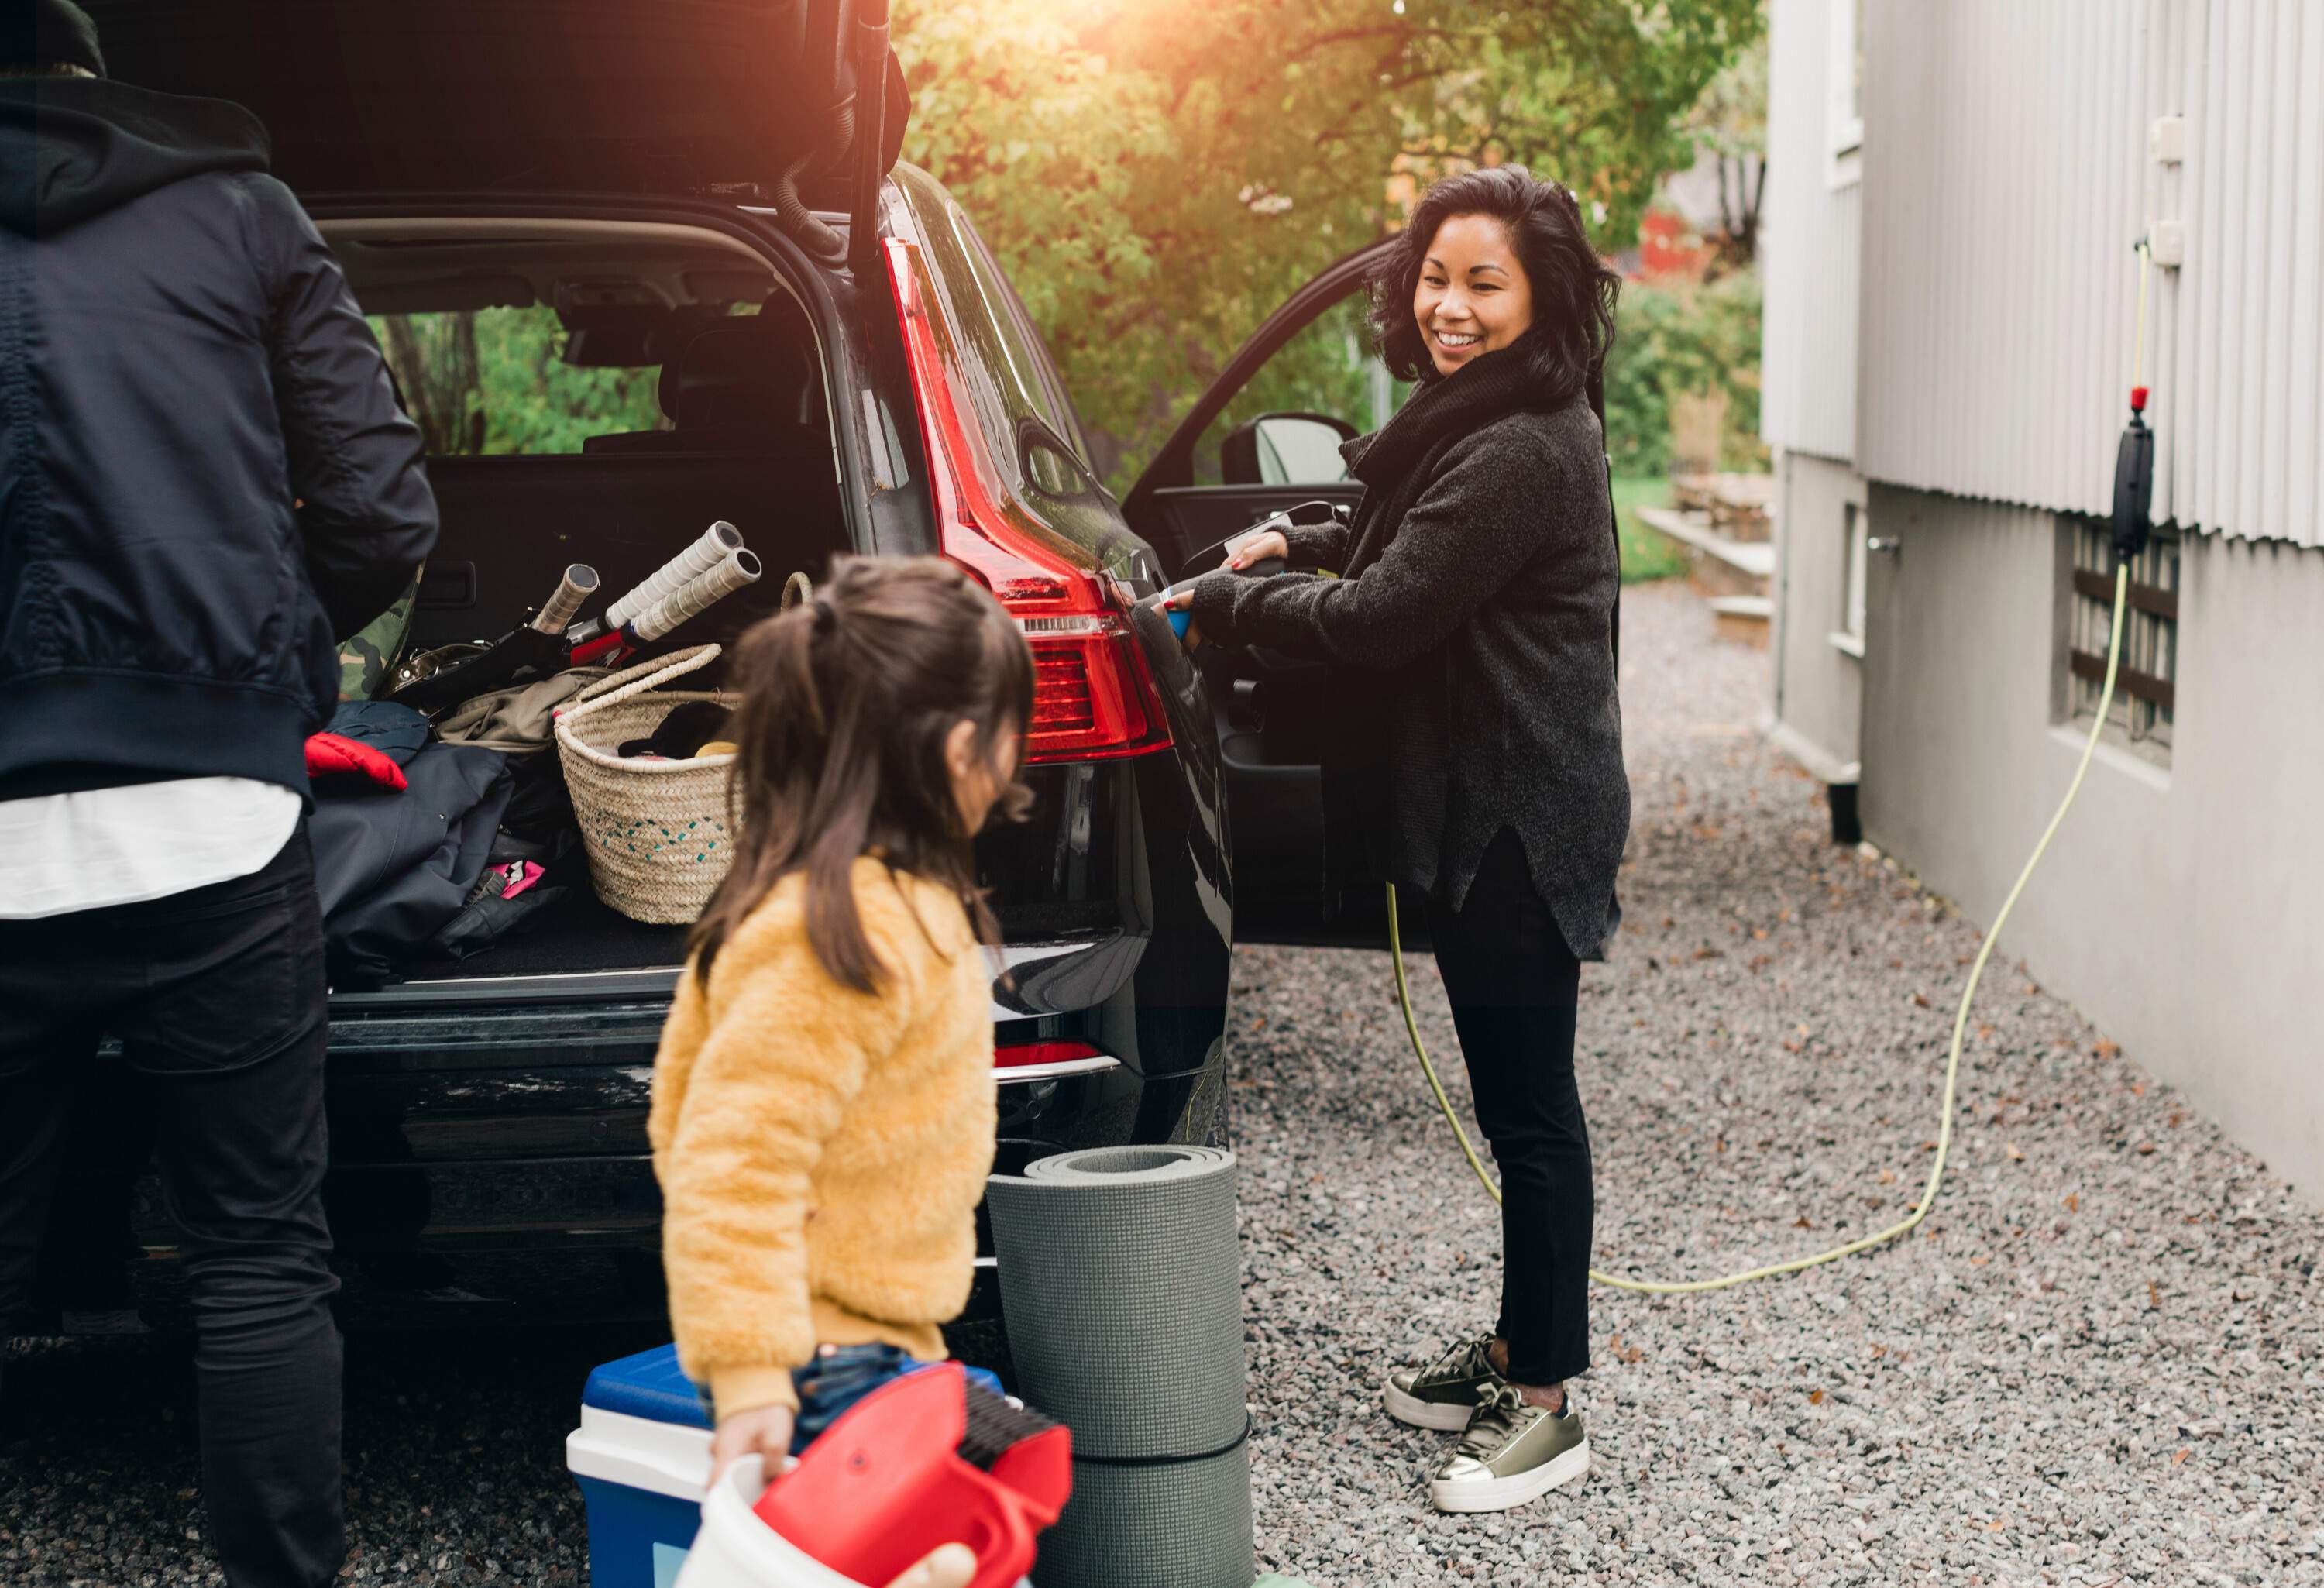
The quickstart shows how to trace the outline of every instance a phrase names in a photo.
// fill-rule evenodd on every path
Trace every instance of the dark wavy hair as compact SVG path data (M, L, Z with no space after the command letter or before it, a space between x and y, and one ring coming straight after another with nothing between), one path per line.
M1568 188L1534 178L1523 165L1506 164L1447 176L1430 185L1371 282L1370 328L1388 369L1399 379L1428 383L1439 378L1412 308L1425 260L1443 223L1452 216L1487 215L1500 222L1526 275L1533 297L1533 328L1514 346L1525 347L1545 406L1556 407L1594 390L1612 341L1620 277L1602 262L1588 240L1577 199Z
M731 727L740 750L729 787L729 828L740 834L731 868L689 936L696 974L705 985L721 948L785 875L806 872L806 927L811 948L835 982L873 992L886 974L863 930L851 879L856 859L877 851L892 872L913 872L954 893L983 942L996 943L999 930L974 879L973 845L954 797L944 745L962 718L975 723L975 752L989 757L1001 731L1031 724L1035 667L1022 632L992 596L958 566L938 557L839 557L833 558L828 581L812 601L755 624L739 640L729 682L742 695ZM1001 819L1020 819L1031 795L1013 782L995 805Z

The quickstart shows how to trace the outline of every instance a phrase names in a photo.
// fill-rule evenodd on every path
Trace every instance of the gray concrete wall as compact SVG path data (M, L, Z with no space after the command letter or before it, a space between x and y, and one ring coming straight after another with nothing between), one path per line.
M1847 465L1794 451L1779 456L1774 686L1774 740L1779 747L1827 782L1855 780L1847 771L1858 758L1862 660L1832 640L1846 623L1848 505L1865 503L1865 486Z
M2324 1199L2324 549L2190 534L2182 541L2174 744L2167 767L2129 749L2102 743L2077 804L2014 915L2001 948L2078 1007L2140 1065L2173 1085L2311 1197ZM1865 834L1978 922L1989 922L2070 780L2083 733L2060 718L2061 540L2051 513L1873 484L1869 502L1876 533L1902 540L1901 554L1870 560L1860 805Z

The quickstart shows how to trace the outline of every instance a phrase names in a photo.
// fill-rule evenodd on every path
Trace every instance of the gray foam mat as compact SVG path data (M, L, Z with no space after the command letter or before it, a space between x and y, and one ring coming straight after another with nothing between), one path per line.
M1041 1588L1250 1588L1256 1575L1248 1443L1206 1460L1127 1467L1075 1462L1073 1497L1057 1522L1041 1536L1032 1582Z
M1241 1433L1247 1418L1233 1155L1220 1149L1188 1146L1094 1148L1038 1160L1021 1177L993 1176L987 1186L1004 1313L1021 1391L1031 1405L1072 1427L1076 1454L1111 1458L1185 1458L1221 1451Z

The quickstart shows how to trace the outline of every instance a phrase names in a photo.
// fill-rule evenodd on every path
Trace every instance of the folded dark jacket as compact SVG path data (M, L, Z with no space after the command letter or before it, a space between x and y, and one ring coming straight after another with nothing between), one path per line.
M392 701L361 700L341 703L330 719L326 731L332 734L361 743L388 757L399 766L409 762L431 740L429 720L413 707Z
M511 789L505 757L493 751L438 744L420 752L403 768L408 787L399 793L347 779L315 784L316 808L309 826L331 981L337 987L372 986L392 979L461 909L485 866Z

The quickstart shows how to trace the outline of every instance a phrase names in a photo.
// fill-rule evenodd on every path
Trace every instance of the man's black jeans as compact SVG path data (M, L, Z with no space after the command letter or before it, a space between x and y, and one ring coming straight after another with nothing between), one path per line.
M1508 1341L1508 1376L1518 1384L1554 1385L1585 1371L1589 1365L1588 1278L1594 1220L1593 1169L1573 1065L1580 965L1534 887L1523 848L1514 831L1504 828L1489 845L1462 910L1430 907L1430 928L1471 1085L1478 1122L1491 1148L1503 1186L1504 1275L1497 1333Z
M25 1306L63 1155L69 1115L105 1031L122 1040L129 1073L158 1123L156 1155L193 1297L204 1496L211 1539L233 1588L318 1588L336 1577L344 1552L340 1470L342 1347L328 1304L337 1288L320 1190L326 1162L323 1070L327 1031L320 925L304 825L260 872L154 900L0 926L0 1329Z

